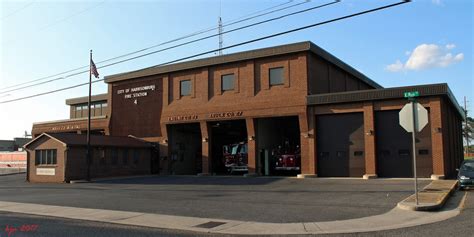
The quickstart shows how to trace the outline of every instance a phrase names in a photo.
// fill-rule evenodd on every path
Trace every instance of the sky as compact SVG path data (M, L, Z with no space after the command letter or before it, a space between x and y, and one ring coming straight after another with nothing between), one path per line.
M100 69L104 65L98 62L168 41L206 29L215 28L220 15L224 25L224 31L303 9L331 2L333 0L231 0L90 0L22 1L0 0L0 139L10 139L23 136L25 131L30 132L34 122L68 119L69 109L64 102L68 98L86 96L88 92L87 86L80 87L25 100L2 103L6 101L88 82L88 73L69 77L33 87L6 92L19 87L5 88L89 65L89 51L93 49L93 59L99 68L100 77L147 67L218 48L217 37ZM303 41L311 41L363 73L384 87L392 87L438 83L447 83L461 106L466 95L468 102L468 109L474 113L473 52L473 0L417 0L384 10L225 50L224 54ZM398 0L343 0L336 4L223 35L224 47L256 38L397 2ZM234 20L292 5L299 5L233 25L226 25ZM214 30L209 33L178 41L146 51L141 54L218 32ZM92 94L107 93L106 83L95 83ZM49 78L54 79L68 74Z

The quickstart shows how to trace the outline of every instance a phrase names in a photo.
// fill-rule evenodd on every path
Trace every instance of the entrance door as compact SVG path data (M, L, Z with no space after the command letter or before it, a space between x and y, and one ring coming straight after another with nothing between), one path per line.
M201 172L202 168L201 165L202 153L201 132L199 123L190 123L188 124L178 124L168 125L168 134L170 150L171 152L168 165L168 170L171 174L184 175L194 175Z

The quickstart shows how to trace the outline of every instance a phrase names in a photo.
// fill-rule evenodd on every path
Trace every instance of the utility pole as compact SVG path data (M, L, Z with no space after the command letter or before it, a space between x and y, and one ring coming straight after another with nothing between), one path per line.
M90 58L89 77L89 85L88 104L88 115L87 134L87 153L86 157L87 169L87 173L86 180L89 181L90 181L90 170L91 156L90 141L90 137L91 117L91 90L92 70L92 50L90 50Z
M222 21L221 17L219 17L218 26L219 42L219 49L218 54L221 55L223 54L222 48L223 46L223 28Z
M222 0L220 1L219 10L218 28L219 42L219 49L218 54L219 56L223 54L222 47L223 49L223 26L222 22L221 13Z

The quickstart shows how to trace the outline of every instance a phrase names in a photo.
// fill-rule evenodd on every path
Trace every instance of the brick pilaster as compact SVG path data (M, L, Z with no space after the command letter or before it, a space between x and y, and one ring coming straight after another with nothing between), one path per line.
M247 133L248 137L253 139L248 139L248 174L256 174L257 172L257 158L258 154L256 140L257 140L256 135L255 123L256 123L255 119L251 118L247 118L246 121Z
M443 136L443 132L448 132L443 128L442 113L442 102L440 98L437 98L430 101L430 111L429 116L431 127L432 152L433 166L433 171L434 175L445 175L444 170L444 157Z
M376 177L377 173L376 166L377 168L376 159L376 145L375 140L374 111L373 102L368 102L363 104L364 126L364 130L365 164L365 177Z
M210 128L207 123L208 122L202 121L200 124L202 143L202 174L208 174L212 172L211 167L212 162L211 145L212 142L211 133L209 130Z

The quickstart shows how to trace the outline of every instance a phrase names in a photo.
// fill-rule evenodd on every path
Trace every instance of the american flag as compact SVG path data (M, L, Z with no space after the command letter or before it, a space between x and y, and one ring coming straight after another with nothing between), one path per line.
M95 78L99 78L99 74L97 70L96 66L92 59L91 58L91 62L90 71L92 75L94 75Z

